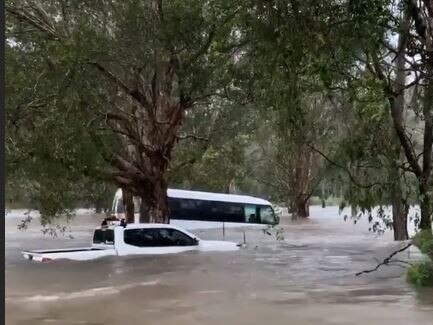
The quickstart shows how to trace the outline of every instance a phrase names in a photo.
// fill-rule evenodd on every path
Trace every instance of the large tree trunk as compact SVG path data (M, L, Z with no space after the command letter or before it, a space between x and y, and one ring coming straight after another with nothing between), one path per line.
M167 182L161 174L161 177L157 178L154 183L150 184L147 188L143 188L143 192L141 194L140 217L140 222L151 223L169 223L169 211L167 197Z
M310 214L309 213L309 200L304 195L300 195L300 196L295 197L291 206L292 218L293 220L299 219L308 218Z
M313 170L318 168L315 154L307 146L301 146L293 163L293 168L288 173L293 177L289 182L291 185L291 193L289 197L290 207L290 211L292 214L292 219L305 218L309 217L309 201L312 190L312 184L313 175L315 171Z
M125 217L126 223L134 223L134 209L133 194L127 190L126 189L122 189L123 199L124 209L125 213Z

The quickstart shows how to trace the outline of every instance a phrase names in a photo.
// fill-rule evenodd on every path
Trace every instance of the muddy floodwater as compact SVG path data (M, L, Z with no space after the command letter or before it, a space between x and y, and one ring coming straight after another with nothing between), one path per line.
M71 226L71 237L50 238L41 234L37 221L25 233L16 229L19 219L6 216L6 267L6 324L124 324L171 324L182 325L211 324L359 324L364 325L385 324L433 324L433 290L418 291L405 282L405 268L397 266L386 266L375 272L356 277L355 272L374 267L377 263L374 259L381 259L405 244L393 242L391 233L378 237L368 231L368 225L362 221L356 225L344 221L336 207L322 208L312 207L310 220L295 223L283 218L280 225L284 228L284 240L279 241L257 229L246 229L247 248L236 252L200 253L196 252L159 256L112 257L83 262L62 261L42 264L25 260L19 255L22 249L54 248L89 245L92 235L92 227L100 223L101 216L87 215L78 216ZM193 231L204 239L222 239L222 229ZM399 259L411 261L423 258L414 247L398 255ZM225 229L225 239L240 242L243 237L241 229Z

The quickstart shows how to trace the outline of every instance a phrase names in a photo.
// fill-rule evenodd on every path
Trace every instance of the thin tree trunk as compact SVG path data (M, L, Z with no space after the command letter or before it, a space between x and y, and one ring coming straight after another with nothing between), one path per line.
M95 205L95 213L100 214L102 212L103 204L99 203L101 202L96 202Z
M391 128L391 136L393 149L393 156L391 160L391 165L388 171L390 180L392 184L390 193L391 197L392 213L394 240L399 241L409 239L407 228L407 218L408 208L403 196L403 191L399 173L399 164L401 161L401 145L397 134L394 128ZM404 92L402 91L395 99L393 109L396 116L403 121L404 99ZM398 82L404 84L405 76L397 75L399 78ZM399 55L398 60L398 64L404 66L404 63Z
M419 193L421 198L420 201L421 218L420 223L420 229L424 229L431 230L432 225L431 220L432 211L431 204L431 200L428 192L428 188L427 184L423 183L421 183L419 187Z
M401 130L397 126L404 128L404 115L403 115L405 103L404 96L405 92L404 88L406 83L406 77L405 64L406 60L405 55L405 49L407 45L407 37L409 20L409 16L407 12L405 12L399 36L398 49L398 53L396 59L396 72L395 87L397 95L391 102L391 115L394 125L391 136L395 153L395 159L398 163L400 160L402 144L400 140L401 134ZM397 164L392 164L389 171L390 178L394 180L392 185L391 192L392 212L393 220L394 240L404 240L408 239L407 224L407 209L406 204L403 199L401 183L399 177L399 172Z
M134 209L133 194L127 190L126 189L122 189L123 199L124 209L125 213L125 217L126 223L134 223L134 218L135 220L134 213Z
M287 210L289 214L293 213L294 209L292 201L289 198L286 202L286 204Z
M354 218L357 216L357 206L354 204L352 204L351 207L351 217Z
M402 190L400 184L394 184L392 191L392 214L393 222L394 240L399 241L408 239L407 221L408 207L402 196Z
M325 191L325 184L323 180L321 183L321 202L322 208L326 208L326 204Z
M433 136L433 118L432 114L433 104L433 77L427 80L427 84L424 90L423 110L424 120L424 135L422 168L423 172L422 176L419 180L419 186L421 215L420 228L431 230L432 222L432 203L429 189L431 185L432 158ZM433 62L429 62L428 69L429 75L433 76Z
M395 180L398 177L399 171L397 166L392 166L390 172L390 178L394 180L391 189L392 218L393 226L394 240L398 241L405 240L409 239L407 227L408 211L408 206L406 202L403 197L403 192L402 185L400 179Z

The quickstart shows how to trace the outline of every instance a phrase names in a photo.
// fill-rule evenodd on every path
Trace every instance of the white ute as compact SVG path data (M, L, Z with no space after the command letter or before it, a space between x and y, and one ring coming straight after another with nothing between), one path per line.
M23 251L22 255L27 259L35 261L44 262L61 259L78 260L76 261L90 260L106 256L147 255L178 253L188 251L231 251L238 250L241 245L234 242L201 240L193 234L181 228L167 224L135 224L119 225L111 225L98 227L94 232L92 247L66 249Z

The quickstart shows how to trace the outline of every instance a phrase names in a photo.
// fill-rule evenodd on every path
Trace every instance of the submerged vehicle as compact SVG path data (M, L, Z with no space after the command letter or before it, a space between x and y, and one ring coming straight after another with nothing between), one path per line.
M195 191L172 189L167 190L170 219L170 223L179 225L190 229L194 222L198 221L210 224L227 223L237 224L238 226L247 224L256 225L275 225L279 223L279 219L275 214L272 204L268 201L263 199L251 196ZM125 218L124 211L124 206L122 196L122 190L118 189L113 200L112 210L115 217L119 219ZM139 222L140 199L134 196L135 222ZM177 222L179 221L190 221L188 222Z
M107 256L148 255L166 254L179 253L187 251L231 251L238 250L241 245L234 242L202 240L193 234L181 228L172 225L164 224L128 224L116 222L111 222L111 224L104 225L95 229L93 237L93 241L91 247L45 250L23 251L22 255L27 259L40 262L46 262L59 259L80 260L90 260Z

